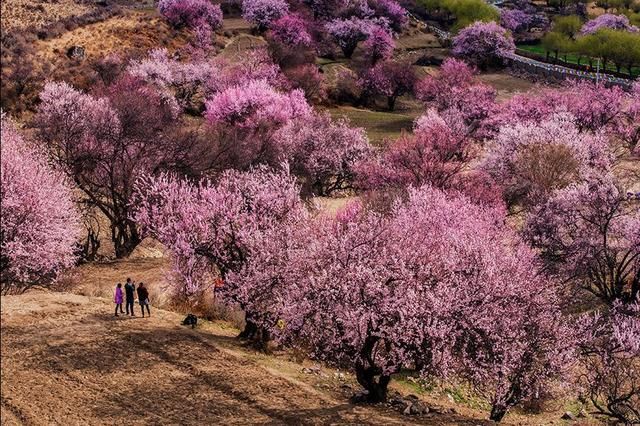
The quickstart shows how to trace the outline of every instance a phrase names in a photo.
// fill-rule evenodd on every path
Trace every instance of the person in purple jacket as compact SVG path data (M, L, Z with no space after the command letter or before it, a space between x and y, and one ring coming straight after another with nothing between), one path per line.
M120 311L120 313L124 314L123 307L122 309L123 297L122 283L117 283L114 296L114 301L116 305L115 308L115 316L118 316L118 308Z

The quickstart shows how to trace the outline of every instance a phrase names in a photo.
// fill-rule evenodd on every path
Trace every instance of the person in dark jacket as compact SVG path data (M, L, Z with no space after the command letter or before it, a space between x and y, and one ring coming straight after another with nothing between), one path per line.
M135 316L134 312L134 308L135 290L136 290L135 285L130 278L128 278L124 287L125 291L126 313L128 315Z
M149 298L149 294L147 289L144 284L141 281L137 289L137 293L139 301L140 307L141 305L142 317L146 316L145 315L144 313L145 305L148 313L149 318L150 317Z

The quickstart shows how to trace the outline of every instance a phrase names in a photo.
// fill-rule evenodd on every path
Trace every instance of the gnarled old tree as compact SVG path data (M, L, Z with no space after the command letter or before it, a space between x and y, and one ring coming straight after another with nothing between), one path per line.
M241 285L228 279L230 274L241 270L251 263L256 253L265 249L263 233L273 232L275 236L290 223L296 223L304 214L305 210L294 178L286 171L272 171L263 166L246 172L230 171L224 172L217 183L206 181L196 184L174 178L170 176L149 177L139 180L136 195L136 219L146 232L168 247L174 259L174 270L176 277L174 291L178 296L188 298L210 290L215 276L219 276L224 284L220 290L226 301L238 305L246 313L246 328L240 336L263 344L268 337L258 325L256 316L261 313L253 309L255 302L249 296L248 286L254 284Z
M491 401L493 408L491 418L499 422L510 407L530 397L547 383L562 374L572 351L563 322L552 286L539 275L535 255L502 221L503 209L476 205L465 197L457 197L429 187L409 190L407 202L397 202L388 216L365 210L358 203L349 205L334 218L325 216L301 222L299 230L288 233L286 238L272 239L250 264L231 277L253 293L260 294L263 325L271 328L280 342L307 350L311 356L354 371L358 382L368 391L369 402L385 401L392 374L403 368L418 366L424 375L445 377L452 373L464 376Z
M85 196L85 203L98 209L109 220L116 258L128 256L141 240L136 224L131 218L130 205L134 182L139 175L165 169L190 169L190 158L195 158L197 150L192 150L193 141L191 137L177 134L176 129L178 109L174 99L159 92L141 80L126 75L109 86L98 89L94 95L82 93L65 83L48 83L40 95L41 102L35 120L35 126L51 157L61 165Z

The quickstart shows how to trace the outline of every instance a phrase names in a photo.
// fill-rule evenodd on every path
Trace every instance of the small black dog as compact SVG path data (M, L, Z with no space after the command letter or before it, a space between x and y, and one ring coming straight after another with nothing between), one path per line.
M181 324L186 325L191 325L192 330L197 325L198 317L192 314L188 314Z

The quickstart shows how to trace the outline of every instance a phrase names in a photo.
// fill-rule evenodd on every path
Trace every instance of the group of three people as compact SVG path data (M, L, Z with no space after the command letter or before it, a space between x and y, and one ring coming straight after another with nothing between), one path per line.
M123 300L126 300L126 314L128 315L135 316L134 311L134 296L137 291L138 300L141 307L143 319L145 315L145 306L149 317L150 317L149 299L149 294L147 289L144 284L145 283L140 282L137 288L131 278L127 278L126 283L124 286L124 293L122 283L117 283L115 291L114 300L116 306L115 309L115 315L117 317L119 312L123 314L125 313L122 308Z

